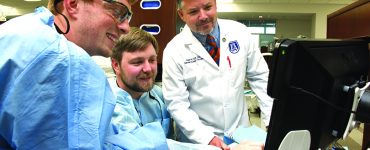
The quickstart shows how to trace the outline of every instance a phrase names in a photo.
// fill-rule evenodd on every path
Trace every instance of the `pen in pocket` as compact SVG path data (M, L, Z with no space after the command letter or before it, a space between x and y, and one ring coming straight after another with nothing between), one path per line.
M227 58L229 65L230 69L232 66L231 65L231 61L229 56L227 56Z

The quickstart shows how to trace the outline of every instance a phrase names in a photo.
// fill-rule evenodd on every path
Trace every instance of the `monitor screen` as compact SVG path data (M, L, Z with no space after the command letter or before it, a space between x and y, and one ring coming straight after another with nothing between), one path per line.
M280 42L274 50L268 84L268 93L274 100L274 102L265 145L265 149L270 150L277 150L284 137L288 132L298 130L305 130L309 131L311 138L310 145L310 149L326 148L334 141L342 137L346 129L354 100L353 98L354 94L343 87L359 86L367 81L367 75L369 71L369 58L368 43L362 40L311 40L285 39Z

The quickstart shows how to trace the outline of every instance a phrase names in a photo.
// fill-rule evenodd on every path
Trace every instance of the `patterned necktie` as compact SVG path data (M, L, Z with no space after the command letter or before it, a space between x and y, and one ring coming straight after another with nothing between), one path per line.
M211 48L208 51L212 58L213 58L217 65L219 65L219 61L220 55L219 47L218 47L214 37L210 35L207 35L206 43L209 44Z

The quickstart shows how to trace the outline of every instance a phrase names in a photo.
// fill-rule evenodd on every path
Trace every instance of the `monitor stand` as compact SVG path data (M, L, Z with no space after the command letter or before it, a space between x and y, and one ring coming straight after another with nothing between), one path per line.
M370 84L368 81L365 86L360 89L357 85L354 89L351 89L351 87L347 86L344 87L344 90L348 92L354 92L353 103L352 107L352 111L355 112L357 111L358 105L361 99L361 97L362 95L369 86ZM345 131L344 131L342 139L345 139L352 130L353 129L358 126L358 122L356 121L355 120L355 114L351 112L349 120L346 127Z
M310 132L307 130L295 130L287 133L287 134L282 141L280 145L278 150L308 150L310 149L311 137Z

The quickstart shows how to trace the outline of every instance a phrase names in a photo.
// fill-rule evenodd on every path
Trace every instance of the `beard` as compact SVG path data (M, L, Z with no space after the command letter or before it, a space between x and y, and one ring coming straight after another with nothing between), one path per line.
M125 79L122 75L121 79L122 83L129 89L136 92L147 92L151 90L153 88L155 80L156 74L155 72L153 75L144 75L147 76L151 76L151 80L146 82L141 82L143 81L139 79L141 78L135 78L139 80L135 80L130 82L126 80Z
M196 28L196 32L202 35L206 35L211 33L214 27L214 25L215 23L213 19L209 19L208 17L208 19L199 21L195 24ZM208 24L211 23L211 27L207 28L204 28L204 25Z

